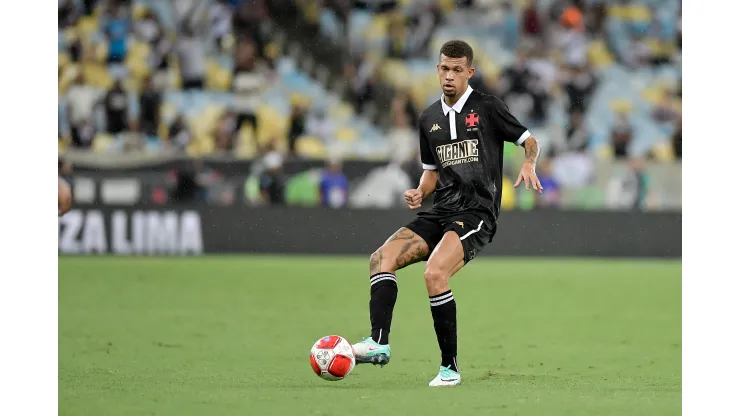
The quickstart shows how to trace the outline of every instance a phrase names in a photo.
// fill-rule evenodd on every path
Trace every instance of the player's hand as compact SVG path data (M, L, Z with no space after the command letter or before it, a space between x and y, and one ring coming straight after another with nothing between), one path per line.
M408 189L404 194L404 198L410 209L416 209L420 208L423 197L421 190L417 189Z
M527 161L523 165L516 182L514 185L515 189L524 181L526 190L530 191L530 186L536 191L542 194L543 188L537 176L535 171L535 167L534 163Z

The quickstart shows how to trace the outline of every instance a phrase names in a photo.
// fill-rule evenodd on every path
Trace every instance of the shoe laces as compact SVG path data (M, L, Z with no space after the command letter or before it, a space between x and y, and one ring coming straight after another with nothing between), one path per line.
M451 366L446 366L448 367L440 367L440 376L444 378L448 378L453 377L459 374L453 370L451 370Z

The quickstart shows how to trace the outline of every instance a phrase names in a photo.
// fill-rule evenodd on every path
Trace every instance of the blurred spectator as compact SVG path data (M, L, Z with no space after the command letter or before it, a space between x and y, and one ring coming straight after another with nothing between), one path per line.
M82 0L83 9L83 13L87 16L89 16L93 14L97 5L99 2L99 0Z
M218 0L211 4L209 12L209 16L211 24L211 34L215 40L216 46L220 50L226 37L232 34L233 11L228 0Z
M159 88L166 88L169 84L169 75L167 71L170 65L169 58L175 49L175 45L169 35L165 32L164 28L160 26L156 37L151 43L151 51L150 60L154 74L154 79L155 85Z
M309 115L306 124L306 129L309 135L317 137L326 143L330 143L333 139L334 129L331 121L327 116L325 108L318 108L316 111Z
M185 120L183 115L178 115L170 127L169 132L169 142L176 153L184 153L192 138L189 128Z
M129 105L127 92L123 88L122 81L118 78L114 83L112 87L107 93L104 99L104 106L106 118L106 128L107 132L116 135L129 129L129 119L128 117Z
M490 95L494 95L499 97L503 97L503 94L499 92L498 85L498 75L494 72L486 72L485 74L480 70L475 72L469 83L472 88L479 91Z
M215 152L220 154L229 153L234 149L235 142L235 138L238 128L236 115L230 111L226 111L221 115L216 123L214 133L213 133L215 141Z
M541 37L543 33L542 21L537 6L537 0L529 0L522 13L522 23L521 23L523 34L529 37Z
M410 31L408 43L409 53L414 56L426 57L428 53L431 38L436 28L442 22L442 16L438 2L418 2L410 5L411 11L409 18L409 29Z
M550 160L543 158L538 163L537 170L537 174L543 188L542 194L536 195L536 206L543 208L557 208L560 204L560 187L558 182L554 176Z
M345 206L347 202L349 189L349 183L345 175L343 174L341 162L337 159L333 159L328 162L327 167L322 173L319 185L320 198L322 206L333 208L339 208Z
M163 30L156 13L149 9L147 9L141 18L135 21L133 27L133 32L138 40L154 46L161 35Z
M572 151L581 152L587 149L590 139L590 134L583 120L583 113L576 111L571 113L570 120L566 133L567 151Z
M631 159L626 169L623 174L613 177L607 186L606 193L606 202L609 207L620 209L628 209L639 210L645 207L648 200L649 190L648 174L645 170L645 165L643 160L639 159Z
M670 91L666 90L663 94L661 101L654 108L651 115L654 120L659 123L675 123L679 116L679 114L674 105L673 97Z
M528 87L531 75L527 63L528 56L525 50L520 49L517 54L517 59L513 64L504 70L500 77L499 82L502 92L502 99L508 100L510 95L522 95L529 94Z
M507 49L512 51L517 49L519 45L520 29L520 22L518 17L516 14L510 1L505 1L502 6L504 11L504 17L502 33L502 45Z
M275 151L270 151L263 158L263 163L265 170L259 177L259 186L261 198L263 203L269 205L284 205L284 197L285 179L282 170L282 165L283 161L281 155Z
M161 117L162 94L155 88L153 78L149 77L144 81L144 89L140 95L139 100L140 113L139 123L141 131L148 136L158 136Z
M555 32L555 46L560 49L566 64L582 66L586 64L587 60L588 39L584 31L583 8L583 2L579 0L574 0L571 6L567 7L562 13L560 17L560 29Z
M288 151L291 156L295 156L295 146L297 139L306 134L306 107L301 103L293 102L291 107L290 124L288 134Z
M672 145L676 158L680 160L682 157L682 118L680 115L676 122L675 130L672 136Z
M419 113L416 107L413 103L410 98L410 93L408 89L398 89L391 104L392 115L399 112L404 113L410 122L415 122L419 117Z
M259 56L264 56L264 47L265 43L259 29L260 24L268 18L268 9L265 0L250 0L241 2L237 7L233 17L233 28L236 39L250 40L254 42Z
M565 9L560 17L560 24L565 28L569 30L582 31L585 29L584 18L584 7L583 0L571 0L571 5L565 8Z
M98 89L85 83L85 78L82 72L79 72L75 78L75 80L67 92L65 102L73 144L77 147L85 148L90 146L92 140L96 133L96 129L93 123L93 118L95 109L99 102L101 93Z
M355 111L360 112L362 111L364 103L373 99L375 87L379 77L378 71L371 63L366 60L359 63L353 62L346 62L344 66L343 81L347 84L346 95L346 99L354 105Z
M604 26L607 16L608 11L606 2L598 1L600 2L592 2L589 7L585 17L585 23L587 32L593 36L602 36L604 31Z
M630 34L630 45L628 51L628 57L627 64L633 68L635 68L649 64L652 60L653 56L653 52L647 42L647 38L641 34L635 33Z
M110 6L105 27L105 33L108 39L108 63L119 63L123 62L127 54L128 38L131 25L129 13L125 5L114 1Z
M407 32L407 26L405 21L403 15L394 15L389 23L388 36L387 57L394 59L404 59L408 57Z
M193 162L188 166L176 172L175 185L171 192L171 199L176 203L190 203L203 199L204 190L201 181L203 166L202 161L198 160Z
M203 89L206 69L206 48L203 37L197 35L193 26L189 23L184 25L184 28L177 40L176 48L180 64L180 71L182 78L183 89Z
M260 96L263 89L267 87L268 80L267 69L262 61L258 60L256 43L248 40L241 40L237 42L235 50L234 76L232 82L232 91L235 93L234 108L237 114L237 129L241 128L242 124L247 120L256 130L257 126L256 109L260 101Z
M613 149L613 153L616 158L626 158L629 153L629 145L631 144L633 136L633 128L630 122L626 111L621 111L616 114L617 118L611 130L611 141Z
M675 34L676 39L675 39L678 49L681 50L682 48L682 17L680 13L676 22L676 36ZM682 2L679 2L679 7L681 6Z
M79 11L76 5L76 0L58 0L58 25L59 29L62 29L72 25L75 23L79 16Z
M546 50L542 47L536 47L531 58L527 64L528 68L527 92L531 100L531 108L529 114L529 124L535 127L545 122L547 115L547 109L550 99L550 93L558 77L558 69L546 55Z
M586 111L591 96L596 86L596 78L588 71L586 67L580 66L575 66L566 68L567 76L564 88L569 100L569 112L577 111L582 113Z
M393 112L393 126L389 131L390 150L389 159L394 161L402 165L414 159L418 153L418 135L413 129L410 121L405 112Z
M85 120L71 126L71 141L74 146L82 149L91 147L94 138L97 133L97 129L91 120Z

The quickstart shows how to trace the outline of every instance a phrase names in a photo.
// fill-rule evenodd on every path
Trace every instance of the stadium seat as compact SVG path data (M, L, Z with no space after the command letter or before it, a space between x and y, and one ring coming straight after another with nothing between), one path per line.
M96 63L86 63L82 65L82 69L86 83L95 87L106 89L112 88L113 80L104 65Z
M92 142L92 150L97 153L105 153L109 151L112 147L114 143L115 139L112 135L103 133L98 133L94 138Z
M297 155L307 158L319 159L323 159L327 157L327 151L322 141L316 137L308 136L302 136L296 140L296 147L295 147Z
M76 34L81 38L86 39L99 30L99 22L97 18L93 16L84 16L80 18L75 27Z
M670 162L675 161L675 154L672 146L668 142L664 141L659 141L655 143L652 149L652 153L655 157L655 159L661 162Z
M337 130L336 135L336 140L343 142L355 142L358 138L358 134L357 130L351 127L342 127Z
M595 69L599 69L610 66L614 63L614 59L607 47L604 41L600 39L592 42L589 46L587 54L590 65L594 67Z
M253 127L244 125L238 130L238 137L236 151L236 157L243 159L251 159L257 154L256 139Z
M206 64L206 88L221 91L226 91L230 89L232 84L232 73L226 69L218 65L216 61L212 59L209 59Z

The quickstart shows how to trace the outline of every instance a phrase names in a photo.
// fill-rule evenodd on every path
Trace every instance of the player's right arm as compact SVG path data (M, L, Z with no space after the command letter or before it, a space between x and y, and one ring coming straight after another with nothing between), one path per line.
M421 201L434 192L439 175L438 171L434 170L424 170L424 171L420 179L419 186L415 189L406 190L404 197L410 209L417 209L421 207Z
M422 164L424 171L421 177L417 188L406 191L404 197L410 209L420 209L422 200L434 192L439 175L438 170L432 149L426 135L424 126L422 122L423 113L418 122L420 141L420 152Z

